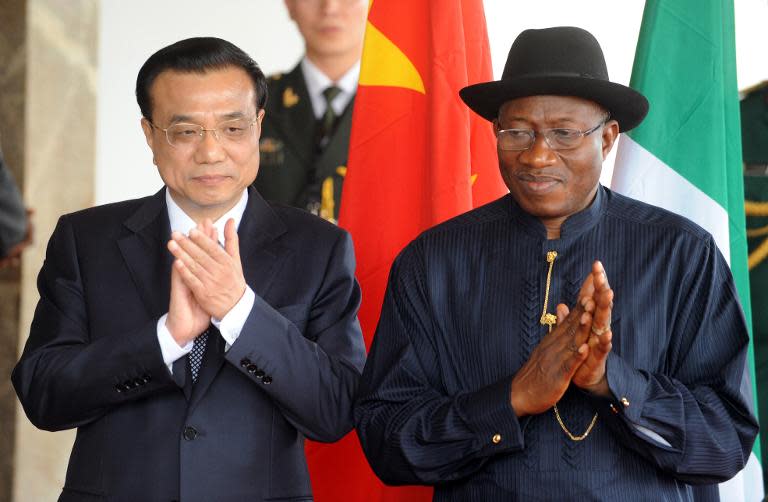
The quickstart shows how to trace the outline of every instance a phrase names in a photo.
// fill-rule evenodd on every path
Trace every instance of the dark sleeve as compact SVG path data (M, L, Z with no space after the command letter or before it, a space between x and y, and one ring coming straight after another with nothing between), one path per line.
M748 333L729 268L711 238L687 265L685 280L672 286L679 289L678 306L668 314L675 319L670 325L667 371L655 373L639 370L614 352L610 354L607 363L608 384L617 402L604 402L597 407L602 419L614 430L619 441L667 473L687 483L698 484L722 482L732 477L745 466L758 430L744 386L748 384L746 366L748 347ZM640 431L636 426L640 426L659 434L669 446ZM626 332L622 336L642 336L642 333Z
M142 398L162 390L177 388L163 362L157 338L156 319L132 333L118 332L93 338L90 332L75 233L67 218L63 217L59 221L48 244L45 261L38 277L38 288L40 296L23 353L12 374L12 382L26 414L34 425L44 430L59 430L77 427L98 419L111 407Z
M0 258L5 257L10 249L24 239L27 229L27 224L26 211L18 188L10 172L5 165L3 159L2 152L0 152Z
M387 484L431 484L463 478L477 471L494 455L519 451L524 447L521 426L510 404L511 377L469 392L448 393L441 383L440 360L436 347L436 331L420 259L411 246L398 258L392 268L380 319L362 379L355 410L356 427L364 451L374 471Z
M355 263L351 239L345 231L333 244L320 286L310 305L294 305L277 310L257 295L251 312L238 338L226 355L226 359L269 395L288 421L309 438L328 442L337 440L353 428L352 405L365 359L365 347L357 316L361 295L354 273Z

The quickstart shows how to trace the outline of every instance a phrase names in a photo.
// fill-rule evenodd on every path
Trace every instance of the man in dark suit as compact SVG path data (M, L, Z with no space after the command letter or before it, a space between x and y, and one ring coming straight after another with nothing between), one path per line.
M435 485L435 501L622 500L718 500L718 484L745 467L757 432L748 397L742 393L749 337L730 272L711 235L683 217L611 192L599 184L602 165L620 133L639 125L649 108L646 98L631 88L609 81L602 49L591 34L577 27L524 30L512 45L501 80L476 84L460 90L461 99L474 111L494 124L500 172L511 194L430 229L405 248L392 267L382 313L361 382L355 412L358 436L375 472L387 483Z
M60 501L174 501L312 500L303 449L304 437L332 442L352 429L351 403L364 360L364 346L356 315L360 299L350 238L344 231L301 210L270 205L251 187L259 165L258 141L266 96L265 78L253 59L229 42L213 38L195 38L172 44L151 56L138 74L137 98L143 114L142 127L166 188L149 197L88 209L62 217L51 238L38 282L40 297L27 344L11 378L28 418L45 430L78 429Z
M285 0L286 7L305 41L306 55L288 74L275 74L268 79L269 95L273 97L267 105L261 142L261 168L255 185L266 199L300 207L333 222L338 220L343 181L345 177L354 97L357 87L368 2L364 0L349 0L329 2L324 0Z

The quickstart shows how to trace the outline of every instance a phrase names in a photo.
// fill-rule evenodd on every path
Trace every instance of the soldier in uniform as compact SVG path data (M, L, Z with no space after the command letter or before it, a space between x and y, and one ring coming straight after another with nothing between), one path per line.
M768 80L744 91L744 97L740 102L742 137L742 149L745 168L744 186L745 190L750 279L750 288L755 358L756 384L758 397L758 415L760 423L764 426L768 421L768 318L765 314L768 310ZM763 458L768 450L768 434L764 433L760 436ZM768 463L763 462L763 476L766 490L768 493Z
M272 75L268 80L268 100L260 145L261 167L255 185L265 199L304 208L334 223L338 218L342 187L346 170L353 101L357 86L368 2L364 0L285 0L286 7L305 41L305 56L289 73Z

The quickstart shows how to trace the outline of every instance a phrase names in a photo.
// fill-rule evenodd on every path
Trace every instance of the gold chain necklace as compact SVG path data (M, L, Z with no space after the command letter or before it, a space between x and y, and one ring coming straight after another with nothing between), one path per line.
M547 312L552 273L555 260L558 255L556 251L548 251L546 258L549 265L546 281L545 295L542 315L539 323L548 327L548 332L551 332L557 321L556 315ZM590 434L598 418L598 414L596 412L589 425L584 433L580 435L574 435L567 427L562 419L556 403L553 408L556 419L558 423L567 436L573 441L582 441Z

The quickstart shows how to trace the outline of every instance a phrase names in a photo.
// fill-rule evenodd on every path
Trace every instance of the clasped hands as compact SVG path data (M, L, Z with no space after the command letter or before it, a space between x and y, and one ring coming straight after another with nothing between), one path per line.
M210 219L206 219L189 232L189 236L185 236L179 232L172 232L167 248L175 258L171 273L171 285L169 311L165 324L178 345L184 346L208 328L211 317L222 319L237 303L245 292L246 286L239 253L239 242L233 218L227 221L224 230L225 244L223 248L219 245L217 231Z
M562 303L557 306L557 323L553 330L546 334L529 358L513 378L510 393L511 404L518 417L542 413L557 403L571 383L589 392L606 397L610 395L605 374L607 357L612 349L610 324L613 301L613 292L609 285L605 271L601 263L596 261L581 287L577 303L572 310Z

